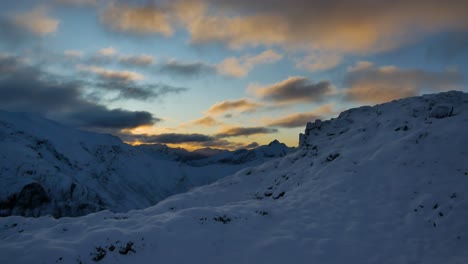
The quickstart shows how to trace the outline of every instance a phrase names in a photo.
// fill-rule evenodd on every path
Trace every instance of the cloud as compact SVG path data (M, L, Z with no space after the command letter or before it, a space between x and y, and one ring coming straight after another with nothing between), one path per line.
M216 126L221 124L221 123L217 121L213 118L209 116L207 116L190 122L190 124L200 126L204 126L211 127Z
M288 79L263 87L255 85L251 85L248 90L257 96L267 101L270 101L282 104L286 104L304 102L319 102L323 100L325 96L329 95L334 91L333 87L329 81L322 81L317 83L313 83L305 77L289 77Z
M138 73L130 71L118 71L110 70L100 67L94 66L78 65L77 69L82 72L95 74L99 77L99 81L88 81L85 86L92 88L101 88L101 91L95 91L98 92L102 92L103 90L107 92L117 92L117 96L110 101L119 100L131 99L144 100L153 99L171 93L180 93L188 90L187 88L174 86L162 83L155 83L157 84L149 83L143 84L137 81L144 80L144 76Z
M19 47L17 46L22 46L27 43L31 43L33 39L30 33L18 28L13 21L0 16L0 37L1 35L0 47L6 47L9 49L14 49Z
M154 5L134 6L121 3L115 3L111 2L100 14L100 21L111 29L115 31L144 35L149 34L160 34L164 36L171 36L173 33L173 29L169 21L169 16L165 12Z
M67 118L71 120L71 122L78 126L93 128L103 128L116 129L135 128L144 125L151 125L161 120L153 117L151 113L144 111L130 111L122 109L114 109L110 110L103 106L96 106L90 109L84 109L81 111L73 112L67 115Z
M150 113L143 111L130 111L122 109L110 109L105 106L84 99L83 86L82 81L68 80L61 77L44 72L39 68L32 66L25 65L19 58L10 56L0 56L0 108L11 111L18 111L33 112L45 115L53 119L76 126L89 128L102 129L114 129L133 128L144 125L152 125L160 119L153 117Z
M175 93L175 94L187 91L189 89L182 87L177 87L161 83L157 84L138 84L134 82L125 82L113 81L109 81L90 83L89 86L94 87L105 89L107 91L113 91L118 93L116 97L111 100L126 100L130 99L145 100L151 99L158 98L167 94L171 93Z
M339 65L342 60L342 55L337 53L315 51L310 53L304 57L296 60L296 68L312 72L321 71L332 69Z
M186 63L173 60L169 60L164 64L160 66L160 71L174 75L186 77L191 77L200 75L217 73L223 75L239 78L247 76L250 71L256 66L262 64L269 64L274 63L282 59L284 56L272 50L266 50L259 54L253 56L249 55L245 55L241 57L229 57L217 64L213 65L201 62Z
M222 129L218 134L217 132L216 137L221 138L234 137L243 136L247 136L259 134L269 134L278 132L278 130L273 128L259 127L230 127Z
M55 4L63 5L68 6L97 6L97 0L51 0L52 3Z
M82 59L84 53L77 51L67 51L74 54L64 54L69 56L67 57L74 57L72 56L80 54L82 56L74 56L76 58L81 58L80 62L84 64L92 64L97 65L112 64L117 61L120 65L128 67L147 67L152 66L155 62L155 58L151 55L145 54L131 55L121 54L116 48L112 47L108 47L106 48L102 48L96 51L93 55L86 58Z
M80 62L87 64L98 64L100 65L105 64L109 64L114 62L118 55L118 51L116 48L112 47L108 47L106 48L102 48L98 50L91 56L90 56Z
M366 54L387 51L419 40L428 35L446 31L466 31L468 27L465 11L468 7L467 1L451 0L446 1L432 0L420 0L369 1L365 0L349 1L338 0L320 1L299 0L283 1L259 0L255 1L247 0L202 0L198 1L176 0L161 0L142 5L131 5L111 3L101 14L101 22L114 30L134 34L157 34L168 36L173 35L175 30L180 28L188 32L192 44L219 43L235 49L250 47L275 47L280 46L289 50L294 49L331 52L337 54ZM315 69L326 67L322 65L306 67L310 63L304 63L303 67ZM225 62L231 66L235 64L233 60ZM243 71L235 71L239 76ZM325 65L332 64L329 59Z
M237 100L227 100L219 102L218 102L210 107L206 112L208 114L220 115L230 111L251 112L253 112L258 109L262 105L255 102L253 102L247 99L241 99Z
M97 51L97 54L101 56L113 56L117 54L117 49L116 49L112 47L107 47L109 48L103 48Z
M443 36L434 42L430 44L426 51L426 54L428 58L442 61L447 62L461 58L466 60L466 55L468 55L468 32L453 32Z
M47 9L43 8L38 8L26 13L16 14L13 21L17 26L26 30L36 35L41 36L47 35L56 32L59 26L60 21L51 17L47 16Z
M349 88L346 92L346 99L352 101L364 103L380 103L397 99L416 95L424 91L442 91L460 88L464 78L462 74L456 71L450 70L439 72L432 72L423 70L411 69L401 69L394 66L390 66L378 67L369 62L360 62L348 69L345 79L345 85Z
M75 50L65 50L64 53L65 56L69 58L80 58L84 56L84 52L83 51Z
M194 148L207 148L205 147L224 149L229 149L233 150L238 149L253 148L258 147L258 143L254 142L247 144L234 142L214 136L207 135L195 133L190 134L174 133L168 133L152 135L148 134L137 134L123 133L121 132L117 134L122 140L131 144L172 144L181 145L185 147Z
M174 60L169 60L160 66L160 72L165 73L172 75L184 77L192 77L201 75L206 74L210 74L215 73L215 68L208 64L201 62L187 63Z
M77 65L77 69L83 72L89 72L97 74L101 79L119 82L130 82L134 81L143 80L144 76L138 73L130 71L119 71L109 70L101 67L93 66Z
M467 2L453 0L442 2L436 0L406 1L402 0L369 2L365 0L351 1L334 0L326 1L309 1L305 0L277 1L261 0L257 1L241 0L237 1L221 0L209 0L198 3L197 13L182 19L184 25L191 36L193 43L201 43L216 42L223 43L232 48L241 48L247 46L264 46L279 45L290 48L302 48L318 50L334 51L344 53L367 53L388 50L416 40L428 34L445 30L466 30L468 26L465 20L465 11L468 7Z
M154 57L150 55L142 54L143 55L121 56L119 60L121 64L128 66L137 66L141 67L153 65L155 61Z
M320 118L333 112L333 106L329 104L320 107L311 112L301 113L296 113L270 121L267 125L271 127L279 127L288 128L303 127L309 122L313 121Z
M282 59L283 55L280 54L272 50L267 50L255 56L244 56L240 58L233 57L227 58L217 65L217 69L220 74L236 77L238 78L247 76L249 71L251 71L256 65L263 64L269 64L274 63Z
M253 142L251 143L250 143L246 145L245 145L241 148L249 149L256 148L260 146L257 142Z
M170 133L166 133L164 134L153 135L143 134L128 134L123 136L124 140L129 141L137 141L142 143L155 144L153 143L170 144L193 143L199 143L210 142L216 140L214 137L206 135L194 133L190 134Z

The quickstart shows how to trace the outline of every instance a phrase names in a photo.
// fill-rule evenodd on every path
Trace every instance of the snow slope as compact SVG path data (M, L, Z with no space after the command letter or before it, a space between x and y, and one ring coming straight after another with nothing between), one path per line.
M81 215L106 209L116 212L121 212L148 207L173 194L183 192L193 187L213 182L246 167L262 163L266 158L255 158L241 164L208 164L204 167L199 166L195 167L180 163L178 159L174 159L174 153L182 152L187 156L191 154L180 149L169 149L156 155L141 148L136 148L125 144L114 136L80 131L31 114L0 111L0 184L0 216L17 215L36 216L50 214L56 217ZM275 148L266 146L258 148L267 150ZM271 154L268 158L275 157ZM285 151L289 149L285 146Z
M468 263L468 257L468 147L468 95L457 91L405 99L376 106L352 109L329 121L309 123L301 139L301 148L296 152L253 168L248 168L214 183L167 199L150 208L117 214L106 211L77 218L25 218L16 216L0 218L0 263L270 263Z

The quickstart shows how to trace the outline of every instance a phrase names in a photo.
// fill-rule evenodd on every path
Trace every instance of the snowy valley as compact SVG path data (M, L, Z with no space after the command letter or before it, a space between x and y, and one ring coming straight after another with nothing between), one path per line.
M262 146L252 150L224 151L211 151L217 155L198 156L192 161L182 159L197 155L188 151L181 153L162 145L151 145L135 147L125 144L121 140L114 136L77 130L34 115L23 113L0 112L0 180L3 186L0 190L0 216L16 215L31 216L51 215L55 217L84 215L106 209L115 212L124 212L134 209L146 208L173 194L184 192L194 187L210 183L246 167L256 165L272 158L284 156L292 150L282 143L274 142L268 146Z
M223 153L207 158L181 163L178 156L166 157L159 149L132 148L114 137L67 129L57 124L22 114L0 113L1 139L2 214L19 212L18 206L8 209L8 198L15 192L36 207L25 215L36 215L42 212L78 215L105 208L122 213L114 213L107 210L78 217L55 218L48 216L33 218L14 216L0 218L0 263L361 263L467 263L468 253L468 94L460 92L447 92L403 99L371 107L367 106L348 110L332 120L310 122L300 137L300 147L291 153L274 141L270 146L281 151L261 151L260 160ZM231 176L215 173L207 178L211 171L233 172L242 169ZM212 183L177 195L171 195L205 183Z

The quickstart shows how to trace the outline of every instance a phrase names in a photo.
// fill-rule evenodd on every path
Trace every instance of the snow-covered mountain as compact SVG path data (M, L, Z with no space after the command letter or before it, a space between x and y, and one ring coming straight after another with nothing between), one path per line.
M293 148L290 148L283 143L281 143L277 140L274 140L267 145L263 146L250 150L245 149L241 149L234 151L225 151L208 157L203 159L199 159L189 162L190 165L195 166L205 166L211 164L220 164L237 165L246 164L254 162L258 163L262 163L268 159L278 157L283 157L294 150Z
M162 144L143 144L135 147L158 159L164 159L168 160L179 161L183 163L187 163L191 161L196 160L205 159L223 153L228 153L231 151L219 149L207 148L191 151L181 148L171 148L166 145Z
M252 168L247 168L214 183L169 198L150 208L118 214L105 211L77 218L27 218L15 216L0 218L0 262L7 263L207 263L440 263L455 264L468 262L468 147L468 94L456 91L399 100L373 107L362 107L342 112L338 118L308 124L305 132L300 138L301 146L299 150L279 159L272 160Z
M50 214L57 217L81 215L106 209L116 212L121 212L148 207L173 194L186 191L192 187L210 183L246 167L262 163L264 159L253 159L246 163L232 165L211 163L206 167L193 167L179 162L181 156L188 157L191 153L182 149L166 149L158 155L148 151L125 144L119 139L113 136L80 131L31 114L0 111L0 182L2 186L0 190L0 216L11 215L36 216Z
M136 147L157 159L163 159L177 161L193 166L205 166L211 164L220 164L239 165L253 162L257 163L261 163L270 158L282 157L295 150L282 143L277 140L274 140L267 145L258 147L253 149L240 149L232 151L221 149L205 148L191 151L181 148L171 148L166 145L160 144L145 144L136 146Z

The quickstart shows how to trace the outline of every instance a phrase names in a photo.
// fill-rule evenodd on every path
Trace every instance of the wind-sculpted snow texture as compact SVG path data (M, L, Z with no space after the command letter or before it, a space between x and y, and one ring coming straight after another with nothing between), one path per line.
M301 138L301 148L296 152L252 168L248 168L214 183L167 199L150 208L117 214L106 211L77 218L26 218L15 216L0 219L0 263L270 263L450 263L467 263L468 259L468 161L468 95L460 92L449 92L406 99L372 107L364 107L348 110L335 119L308 124L305 133Z
M186 191L190 188L213 182L248 166L256 165L271 157L258 156L241 164L232 164L212 163L195 167L172 160L170 156L163 153L157 157L140 149L125 144L114 136L81 131L29 114L21 113L0 112L0 216L14 215L37 216L49 214L55 217L82 215L106 209L116 212L124 212L129 210L146 208L171 195ZM282 147L273 157L278 157L291 150L281 143ZM228 151L227 156L234 155Z

